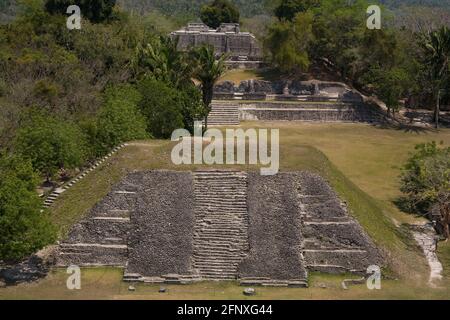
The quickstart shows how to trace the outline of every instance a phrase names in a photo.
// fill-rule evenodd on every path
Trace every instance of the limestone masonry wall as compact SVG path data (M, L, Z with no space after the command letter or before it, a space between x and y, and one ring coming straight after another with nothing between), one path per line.
M129 253L127 273L138 273L145 277L156 277L168 274L176 274L185 275L191 273L191 258L193 251L192 245L194 221L193 204L193 184L190 172L151 171L137 174L141 182L139 194L134 211L131 214L131 231L128 242Z
M275 176L262 176L252 171L249 175L248 197L249 231L250 254L239 266L239 273L241 278L264 278L276 280L307 280L307 274L301 251L301 245L303 238L301 231L301 220L296 191L298 182L296 174L280 173Z

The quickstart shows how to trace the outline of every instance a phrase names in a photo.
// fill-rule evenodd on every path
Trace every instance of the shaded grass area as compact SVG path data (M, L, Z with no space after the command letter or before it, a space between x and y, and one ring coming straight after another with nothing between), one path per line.
M448 288L440 288L430 291L426 287L412 286L407 282L392 280L382 280L381 290L368 290L365 284L350 286L348 290L344 290L341 285L343 279L353 278L355 276L343 275L337 276L333 275L311 274L309 282L309 288L278 288L256 287L256 295L252 297L243 296L243 288L235 282L204 282L187 285L163 285L167 289L166 293L158 293L160 285L142 284L134 284L136 291L127 291L130 284L122 282L122 270L111 268L84 268L81 272L81 290L68 290L66 286L67 275L63 269L54 270L47 278L37 283L22 285L0 289L0 299L34 299L38 297L42 299L146 299L150 300L167 299L199 300L228 299L258 300L293 299L448 299Z
M280 73L278 70L269 68L264 68L262 69L232 69L226 72L219 80L219 82L226 81L231 81L235 83L235 84L239 84L241 81L252 80L278 81L284 79L290 79L289 75ZM295 79L299 78L294 76L294 80Z
M236 84L236 85L240 84L241 81L253 79L258 80L263 79L263 78L259 73L258 75L258 71L249 69L241 70L243 69L234 69L229 71L224 75L220 78L218 82L229 81L230 81Z
M269 123L244 123L243 127L280 128L280 152L281 170L309 170L319 173L327 179L342 199L347 202L352 215L356 217L366 231L383 250L389 263L383 274L390 278L400 278L400 281L387 281L390 291L381 290L377 293L368 293L364 285L357 295L357 286L348 291L332 291L321 289L294 289L260 288L268 295L260 298L272 298L297 299L305 297L315 298L371 298L370 294L375 298L407 298L450 297L448 290L444 292L425 286L429 270L423 255L404 228L394 226L396 222L413 222L418 220L399 211L392 202L398 194L398 182L399 166L407 159L415 144L435 140L450 144L450 130L415 132L392 129L384 129L362 124L314 124L279 122ZM135 142L123 149L61 196L51 208L52 219L60 227L62 237L73 224L82 218L96 202L100 201L123 176L135 170L165 169L192 170L206 166L174 166L170 160L170 153L174 143L168 141L151 140ZM222 290L234 298L243 298L240 287L233 283L210 284L210 291L202 290L202 283L168 290L173 294L162 298L184 298L181 288L190 292L185 297L194 298L214 298L215 291ZM104 282L103 293L96 294L68 293L77 297L90 298L103 297L140 298L141 288L134 294L121 292L126 284L121 284L121 270L104 272ZM34 288L36 295L41 289L44 293L53 281L58 281L57 273L39 283L0 290L0 297L13 298ZM450 246L446 244L439 247L439 255L444 266L447 278L442 284L449 289ZM149 286L147 290L157 292L143 297L155 299L160 297L155 286ZM255 166L219 166L232 169L257 170ZM94 278L104 271L90 270L85 274ZM317 274L315 280L327 276Z

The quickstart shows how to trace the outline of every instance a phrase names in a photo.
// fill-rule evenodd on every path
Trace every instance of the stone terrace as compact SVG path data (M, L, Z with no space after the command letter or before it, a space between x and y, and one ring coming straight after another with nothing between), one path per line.
M332 189L320 176L304 172L300 176L300 187L298 191L298 199L301 210L302 230L304 237L302 249L306 265L308 270L335 273L347 272L364 273L369 265L374 264L381 266L383 261L377 249L358 223L348 215L346 204L340 201Z

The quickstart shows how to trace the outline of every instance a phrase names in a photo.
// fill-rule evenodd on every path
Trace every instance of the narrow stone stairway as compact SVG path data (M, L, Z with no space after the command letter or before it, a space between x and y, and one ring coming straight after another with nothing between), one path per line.
M230 171L199 171L194 173L195 212L194 246L193 264L195 272L203 279L210 280L236 280L238 265L246 255L248 251L248 224L247 201L247 176L246 172Z
M224 104L218 103L213 103L211 107L212 107L211 111L208 116L208 125L240 125L239 118L239 109L237 105Z

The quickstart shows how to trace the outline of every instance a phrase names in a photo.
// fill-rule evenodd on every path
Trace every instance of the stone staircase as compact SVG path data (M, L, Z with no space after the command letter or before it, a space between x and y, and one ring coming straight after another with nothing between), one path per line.
M213 103L211 107L212 107L211 111L208 116L208 125L216 126L225 125L240 125L239 118L239 110L238 105L229 104L223 103Z
M199 171L194 173L195 220L193 266L196 274L205 280L235 280L237 276L237 267L248 251L248 224L247 201L247 174L243 172L231 171Z

